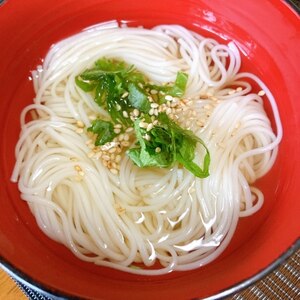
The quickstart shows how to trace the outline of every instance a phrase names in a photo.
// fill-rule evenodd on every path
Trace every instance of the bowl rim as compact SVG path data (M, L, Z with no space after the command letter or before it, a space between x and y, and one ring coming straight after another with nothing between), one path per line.
M223 299L231 296L246 289L257 282L261 280L268 275L269 275L282 265L294 254L300 249L300 234L299 237L276 259L264 268L248 278L230 286L223 290L215 294L205 298L202 300L214 300ZM61 291L57 289L48 287L25 273L8 261L0 254L0 268L4 270L15 282L17 285L20 284L25 286L29 288L35 292L54 300L63 299L80 299L79 297ZM295 4L292 0L283 0L289 7L292 11L294 10L300 16L300 7ZM6 4L7 0L0 0L0 7L5 4ZM200 300L200 298L195 298L192 300ZM21 290L23 288L20 286Z
M231 286L211 296L204 298L204 300L216 300L231 296L249 287L273 272L294 254L300 249L300 237L275 260L263 269L259 271L255 274L250 277ZM62 292L58 290L52 290L48 288L20 270L16 267L0 256L0 267L5 271L6 271L11 278L18 283L18 282L28 287L34 291L43 295L44 296L50 297L54 300L59 299L79 299L78 297ZM201 300L198 298L194 298L194 300Z

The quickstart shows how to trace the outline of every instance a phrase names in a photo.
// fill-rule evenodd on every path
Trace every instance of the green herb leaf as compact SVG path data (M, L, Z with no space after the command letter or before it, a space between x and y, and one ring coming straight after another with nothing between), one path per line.
M168 116L164 113L160 113L158 118L160 125L155 126L152 130L148 132L144 129L139 127L140 120L135 120L134 127L139 147L127 150L128 156L132 159L134 163L140 167L171 167L177 161L196 176L202 178L209 176L209 170L210 156L208 151L202 140L197 137L189 130L184 129L168 118ZM196 146L198 142L205 147L206 153L203 165L203 169L193 162L195 155ZM144 134L148 134L150 137L149 141L144 138ZM156 150L157 148L161 149L157 154Z
M148 113L150 109L150 103L147 95L140 87L133 83L129 83L128 85L128 89L129 93L128 99L131 105L135 108L139 109L141 112Z
M152 122L149 112L151 107L149 96L151 96L153 101L159 104L166 102L165 95L170 95L174 97L183 97L187 85L188 75L182 72L178 72L174 84L161 86L149 84L143 74L139 72L132 66L128 66L124 62L105 58L101 58L95 62L94 67L85 71L75 78L75 82L80 88L86 92L91 92L96 103L103 108L107 110L111 118L111 122L97 119L88 130L97 134L96 145L102 145L113 140L116 135L114 131L114 124L118 123L123 125L123 129L134 125L135 133L137 141L136 147L128 150L127 154L134 163L140 167L172 167L177 161L196 176L203 178L209 175L210 154L203 141L188 130L182 128L168 117L165 113L159 113L157 117L158 124L148 131L138 126L142 120L138 119L133 123L130 117L130 113L136 108L143 113L143 120L148 123ZM202 168L194 162L196 148L199 143L204 147L205 153ZM154 89L162 93L150 94L151 89Z
M188 78L188 75L187 74L182 72L178 72L177 75L174 86L173 86L167 91L167 95L168 94L175 97L181 97L183 96L186 89L187 82Z
M183 96L185 92L188 79L188 75L187 74L182 72L178 72L176 78L174 85L168 85L162 86L154 85L150 85L146 86L150 89L153 89L162 92L166 95L170 95L174 97L181 97ZM158 99L160 103L165 102L164 100L164 96L159 94L159 99Z
M99 119L93 121L91 127L90 126L87 130L97 134L97 136L95 144L96 146L103 145L108 142L111 142L114 138L116 135L114 132L114 127L112 123L110 122Z
M95 86L95 84L87 81L82 80L79 75L75 77L75 82L77 86L81 88L82 90L86 92L90 92L90 91L94 90Z
M172 151L167 151L164 149L169 147L169 145L165 143L170 139L169 133L168 133L162 128L156 127L151 130L151 134L144 129L139 127L140 120L139 119L135 121L134 126L139 147L140 148L133 148L128 150L127 154L133 161L137 166L142 167L169 167L174 163L174 159ZM145 140L143 136L146 134L150 134L150 141ZM161 150L161 152L157 153L156 150L158 146ZM168 140L163 140L165 136Z

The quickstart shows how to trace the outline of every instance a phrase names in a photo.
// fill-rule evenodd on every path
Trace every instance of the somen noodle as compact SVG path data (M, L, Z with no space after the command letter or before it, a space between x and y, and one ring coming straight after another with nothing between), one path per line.
M215 259L224 251L234 234L239 218L251 215L261 208L264 198L263 193L252 184L268 172L274 163L282 133L282 128L276 104L271 92L258 77L250 73L239 73L241 62L239 51L233 42L224 45L177 25L161 25L151 29L120 27L117 22L107 22L87 29L56 44L50 49L41 66L31 73L36 95L34 103L27 106L21 114L21 134L15 150L16 162L11 181L17 182L23 200L27 201L40 229L53 240L63 244L82 260L136 274L155 275L167 273L173 270L191 270L207 264ZM190 130L204 141L210 153L211 160L209 168L210 175L206 178L198 178L177 163L171 168L138 168L124 152L103 154L91 141L91 136L86 129L96 117L108 117L108 112L96 104L90 93L86 93L76 85L75 78L101 57L122 60L146 75L152 82L162 85L175 81L177 72L181 71L188 74L187 87L179 109L169 106L173 119L181 126ZM264 103L267 99L271 106L276 128L276 134L272 131L271 123L264 109ZM195 161L201 165L202 153L200 146L196 153ZM114 168L108 167L107 156L115 162ZM133 147L134 143L125 135L121 138ZM250 82L255 82L261 90L253 91ZM29 112L33 112L32 118L28 123L26 117ZM161 266L150 269L158 260Z

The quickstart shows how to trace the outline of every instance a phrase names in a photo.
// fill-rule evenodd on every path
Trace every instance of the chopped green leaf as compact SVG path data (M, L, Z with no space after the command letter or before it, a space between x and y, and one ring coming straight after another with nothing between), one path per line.
M177 75L174 86L173 86L166 92L170 95L176 97L182 97L184 94L186 88L188 77L188 75L182 72L178 72Z
M98 119L93 121L91 127L87 128L89 129L87 130L97 134L97 136L95 144L96 146L103 145L108 142L111 142L116 135L114 132L114 127L112 123L110 122Z
M132 66L128 66L125 62L112 59L102 58L97 60L92 68L86 70L75 78L75 82L83 91L91 93L94 98L95 102L109 113L111 121L106 121L98 119L92 122L91 126L87 130L98 134L95 143L98 146L112 141L116 136L114 128L114 124L121 124L123 129L118 132L123 132L129 127L134 127L134 131L136 138L136 147L127 150L127 154L132 161L139 167L159 167L163 168L172 167L177 161L181 164L188 170L198 177L203 178L209 176L210 153L202 140L193 134L193 132L182 128L168 117L166 113L158 113L150 115L151 103L149 99L156 104L156 106L166 102L165 95L169 95L173 97L183 97L186 89L188 79L188 75L182 72L178 72L174 83L160 86L158 85L149 84L146 77ZM202 168L194 162L196 148L198 144L203 145L205 152ZM157 119L157 124L149 129L139 125L142 122L149 124L153 122L153 117ZM133 114L135 108L138 110L138 116ZM159 93L150 93L154 89Z
M127 155L131 158L136 165L140 167L171 167L177 161L196 176L202 178L206 177L210 174L208 170L210 159L209 153L202 140L195 136L191 131L183 129L167 117L166 113L162 113L157 117L161 124L156 126L149 132L139 126L140 121L139 119L135 121L134 127L136 134L138 147L127 150ZM195 151L197 142L205 146L206 154L204 160L203 169L193 162L195 155ZM145 134L148 134L150 138L147 141L144 137ZM155 150L159 148L159 153Z
M129 83L128 86L129 95L128 98L131 105L135 108L136 108L145 113L148 113L150 109L150 103L148 99L147 95L140 87L133 83Z
M79 77L81 76L76 76L75 79L75 81L78 87L80 87L83 91L88 92L92 91L93 89L94 91L95 85L96 84L86 81L83 80Z
M184 95L186 88L188 77L187 73L179 72L178 71L174 85L166 85L162 86L154 85L148 85L149 88L152 89L162 92L166 95L169 95L175 97L181 97ZM163 99L163 96L159 96L161 100L162 97ZM162 102L164 102L163 101L159 101Z

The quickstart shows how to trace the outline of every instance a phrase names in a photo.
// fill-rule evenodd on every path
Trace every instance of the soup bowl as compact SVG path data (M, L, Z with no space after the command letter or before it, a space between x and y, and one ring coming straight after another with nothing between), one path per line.
M237 292L261 278L276 267L299 247L300 213L299 189L300 183L300 103L299 99L300 57L299 16L285 1L265 0L258 1L186 0L145 1L89 0L84 1L66 0L51 2L43 0L29 0L25 1L7 0L0 5L0 55L1 59L0 78L1 149L0 174L1 178L0 197L0 261L3 268L17 279L49 295L90 299L150 299L159 297L169 299L219 298ZM250 217L241 219L231 243L222 255L213 262L198 269L157 276L140 276L98 266L78 260L69 250L45 236L40 230L26 203L22 201L16 184L10 181L15 159L14 149L20 133L20 113L25 106L31 103L34 95L30 74L42 61L51 45L90 26L113 19L129 26L142 26L149 28L159 24L179 24L226 44L233 40L242 54L242 70L251 71L262 79L270 89L276 99L284 131L277 159L271 171L256 183L266 196L262 209ZM270 107L266 104L266 110L272 120Z

